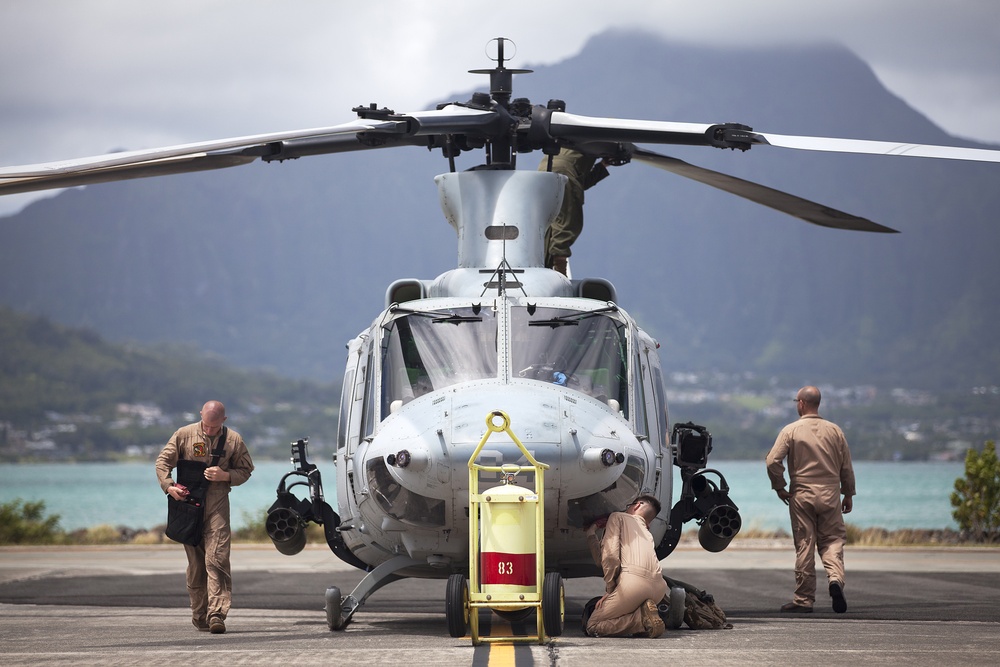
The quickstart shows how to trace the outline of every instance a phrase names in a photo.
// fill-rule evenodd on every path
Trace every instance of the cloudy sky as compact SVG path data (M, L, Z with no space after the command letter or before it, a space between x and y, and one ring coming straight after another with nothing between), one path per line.
M675 40L717 45L840 43L868 62L889 89L953 135L1000 145L1000 2L996 0L712 0L546 0L534 3L486 2L478 0L383 0L368 3L333 0L172 0L163 3L132 0L1 0L0 5L0 166L23 164L224 137L337 124L353 118L352 106L372 102L399 110L419 110L430 100L482 84L468 69L490 67L484 49L491 38L501 35L515 40L518 51L510 67L549 64L575 54L592 35L613 27L645 29ZM0 198L0 215L25 204L25 196Z

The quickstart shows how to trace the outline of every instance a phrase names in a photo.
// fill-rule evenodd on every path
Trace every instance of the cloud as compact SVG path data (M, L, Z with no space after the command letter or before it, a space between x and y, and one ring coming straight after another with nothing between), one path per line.
M8 0L0 5L0 165L25 164L105 152L337 123L352 118L351 107L372 102L399 110L422 108L431 100L482 84L466 70L490 66L484 49L491 37L513 37L518 49L510 67L548 64L575 54L590 37L609 28L639 28L676 40L722 45L841 43L865 59L888 88L954 135L1000 144L1000 69L1000 5L993 0L954 0L944 9L938 0L841 0L836 3L803 3L799 0L717 1L674 0L669 2L560 0L514 6L476 0L388 0L367 4L305 0L286 2L255 0L173 0L168 3L140 3L127 0ZM13 199L0 200L0 213L11 211Z

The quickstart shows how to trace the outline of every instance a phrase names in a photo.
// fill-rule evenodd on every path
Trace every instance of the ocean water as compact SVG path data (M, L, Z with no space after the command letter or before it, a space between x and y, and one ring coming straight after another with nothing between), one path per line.
M68 530L106 524L140 529L154 527L165 522L166 500L158 486L152 462L146 463L0 464L0 503L18 499L45 502L46 513L60 515L60 527ZM950 497L956 478L964 476L964 463L863 462L854 462L858 491L848 522L860 527L905 528L958 528L951 515ZM710 467L721 472L729 486L731 497L739 507L745 526L763 529L789 528L788 510L770 489L763 461L710 461ZM289 462L259 462L254 473L246 484L232 489L233 526L238 528L246 524L246 515L262 512L273 503L277 486L283 474L291 470ZM335 505L335 475L332 463L320 464L327 501ZM675 497L679 489L678 477L675 473Z

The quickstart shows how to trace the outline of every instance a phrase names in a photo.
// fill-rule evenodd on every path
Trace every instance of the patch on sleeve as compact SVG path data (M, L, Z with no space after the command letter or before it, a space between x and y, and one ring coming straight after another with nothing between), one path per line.
M203 443L196 443L193 449L193 453L195 457L202 457L206 456L207 452L206 445Z

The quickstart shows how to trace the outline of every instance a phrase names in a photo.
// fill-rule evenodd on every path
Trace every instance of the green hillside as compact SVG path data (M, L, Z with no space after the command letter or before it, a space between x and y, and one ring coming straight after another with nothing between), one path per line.
M309 381L292 380L268 373L244 371L198 351L174 346L151 347L107 342L92 331L62 327L44 318L0 308L0 460L64 459L87 460L113 459L125 456L149 456L157 451L177 427L194 420L205 399L220 399L227 405L230 425L244 435L257 457L288 456L288 442L309 435L313 450L329 448L336 426L337 387Z

